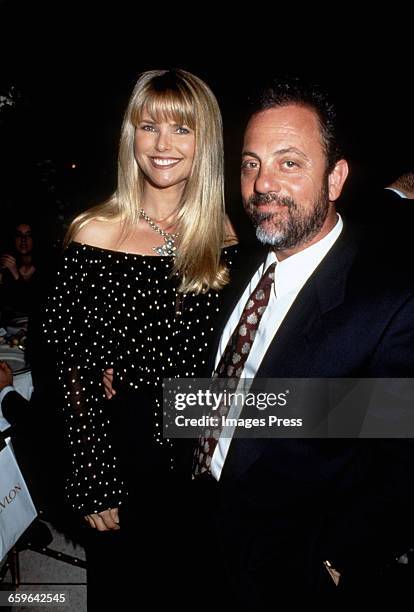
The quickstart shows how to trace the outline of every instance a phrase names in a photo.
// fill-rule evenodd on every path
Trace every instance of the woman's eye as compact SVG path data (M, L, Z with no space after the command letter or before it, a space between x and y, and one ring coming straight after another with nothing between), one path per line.
M190 133L189 129L186 128L182 126L179 126L176 130L177 133L180 134L188 134Z
M155 131L155 127L152 125L145 125L141 126L141 128L142 130L150 132Z

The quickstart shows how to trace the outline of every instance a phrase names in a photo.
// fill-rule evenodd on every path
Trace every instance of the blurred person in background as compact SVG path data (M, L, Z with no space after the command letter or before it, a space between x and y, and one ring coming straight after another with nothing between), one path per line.
M32 313L36 297L38 273L34 252L33 226L28 223L18 223L14 228L11 248L0 256L0 272L1 306L3 314L3 324L17 317L27 316Z

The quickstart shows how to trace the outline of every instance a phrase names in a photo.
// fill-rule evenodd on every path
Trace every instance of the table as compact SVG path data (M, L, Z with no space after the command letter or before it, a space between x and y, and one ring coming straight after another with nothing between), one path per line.
M8 363L13 371L13 384L17 391L24 397L29 400L33 390L32 378L30 369L26 365L24 353L21 349L4 344L5 345L0 345L0 360Z

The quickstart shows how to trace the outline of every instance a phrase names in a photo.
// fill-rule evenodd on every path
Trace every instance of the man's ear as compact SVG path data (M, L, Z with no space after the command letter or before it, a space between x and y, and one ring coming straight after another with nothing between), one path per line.
M347 161L345 159L341 159L336 163L334 168L329 175L328 179L329 197L329 201L333 202L337 200L341 193L343 186L348 175L349 170Z

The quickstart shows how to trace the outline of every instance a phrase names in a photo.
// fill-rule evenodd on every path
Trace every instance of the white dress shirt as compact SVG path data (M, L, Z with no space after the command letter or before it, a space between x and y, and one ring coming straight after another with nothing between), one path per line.
M335 226L324 238L307 248L279 262L274 251L270 250L264 263L260 266L251 279L230 317L223 331L216 357L215 366L216 368L231 336L239 321L247 301L268 266L276 261L274 284L270 296L268 304L260 322L253 344L240 378L254 379L269 346L302 287L331 248L341 233L343 226L342 218L338 214L338 220ZM226 437L220 438L214 451L210 468L213 476L219 480L231 442L227 429ZM237 418L242 408L231 407L228 414L229 418Z

